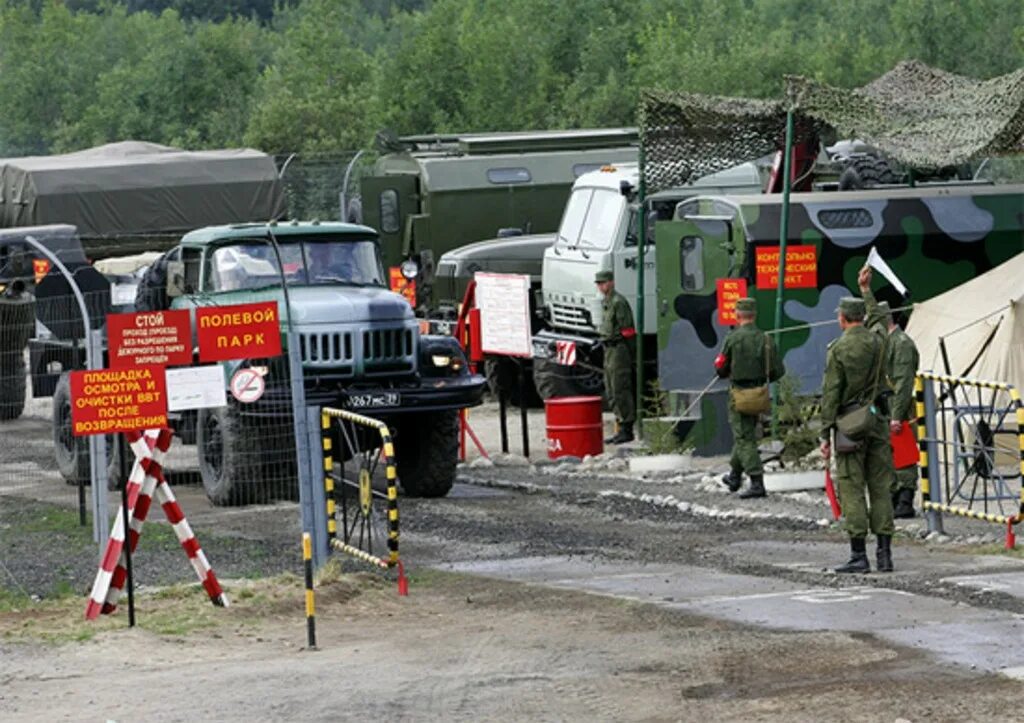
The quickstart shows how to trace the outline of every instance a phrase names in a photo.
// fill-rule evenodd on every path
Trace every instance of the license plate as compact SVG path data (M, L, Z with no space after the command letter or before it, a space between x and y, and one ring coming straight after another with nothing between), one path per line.
M400 394L397 392L382 392L380 393L373 393L351 394L347 397L347 407L354 410L383 408L388 407L395 407L400 405Z

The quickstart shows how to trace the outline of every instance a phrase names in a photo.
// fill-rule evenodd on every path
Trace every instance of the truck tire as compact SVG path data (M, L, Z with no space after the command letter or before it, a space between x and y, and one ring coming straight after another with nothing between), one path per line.
M136 311L159 311L169 309L170 301L167 295L167 268L169 252L157 258L144 272L137 286L135 304Z
M237 405L230 400L226 407L199 409L196 433L197 452L202 483L208 497L212 503L219 506L238 505L262 502L267 499L267 490L263 482L260 439L255 430L247 429Z
M894 170L886 159L871 155L852 156L848 159L839 179L839 190L854 190L873 187L882 184L894 184L900 182L900 177Z
M442 411L438 412L403 416L397 427L399 433L395 441L395 449L399 480L405 494L411 497L422 497L433 498L445 496L453 486L458 458L458 411Z
M52 431L57 469L68 484L76 485L90 482L90 468L87 437L74 437L72 430L72 412L69 375L65 373L61 375L56 385L52 398Z
M0 351L0 420L11 420L19 418L24 410L25 403L27 371L22 349L15 351Z
M505 397L509 404L518 407L522 406L523 401L520 397L520 387L518 379L519 369L519 363L507 357L500 357L488 356L484 362L484 373L487 380L489 391L496 400L499 396L499 392L504 391ZM534 382L531 365L524 372L525 377L524 382L525 404L528 408L542 406L542 401L537 392Z
M55 455L58 471L69 485L91 484L89 445L87 436L75 437L72 431L70 376L65 372L59 378L52 397L52 422L51 426ZM111 435L105 435L107 447L107 489L118 489L120 470L119 457Z
M559 397L586 396L604 396L603 373L580 366L567 366L558 364L550 360L533 359L533 374L534 386L539 397L543 400Z

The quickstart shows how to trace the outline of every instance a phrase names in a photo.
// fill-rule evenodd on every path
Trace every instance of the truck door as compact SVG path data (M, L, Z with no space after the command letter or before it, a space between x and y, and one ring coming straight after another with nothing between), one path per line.
M406 218L420 213L418 182L417 176L410 174L394 174L396 175L373 176L363 179L361 184L363 223L379 232L383 263L386 269L400 264L405 243L403 236L408 226Z
M663 389L700 390L705 386L713 371L713 360L720 347L727 329L719 323L716 293L718 279L740 276L743 244L735 242L732 218L723 216L689 216L682 220L659 222L656 227L657 301L659 376Z
M626 297L634 306L637 293L638 257L639 209L631 206L627 217L623 220L627 225L622 242L617 242L614 252L613 267L616 283L616 289ZM653 220L647 226L647 237L644 250L644 325L643 334L655 334L657 329L656 310L657 293L656 289L654 235Z

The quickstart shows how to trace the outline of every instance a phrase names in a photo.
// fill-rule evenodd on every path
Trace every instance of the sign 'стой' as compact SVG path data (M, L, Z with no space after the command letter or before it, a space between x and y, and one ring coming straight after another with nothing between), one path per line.
M269 357L281 355L280 320L276 301L228 306L202 307L196 309L196 323L200 362L211 362L245 358Z
M109 364L110 368L154 364L175 366L191 364L192 357L190 319L188 310L177 310L107 315L108 340L110 349Z

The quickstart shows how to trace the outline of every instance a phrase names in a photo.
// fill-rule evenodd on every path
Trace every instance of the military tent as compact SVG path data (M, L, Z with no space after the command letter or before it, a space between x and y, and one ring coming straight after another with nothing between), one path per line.
M921 369L958 376L1009 383L1024 392L1024 251L1004 263L940 295L915 305L907 329L919 349Z
M147 245L136 241L141 237L172 237L205 225L275 219L283 215L284 203L283 189L272 157L252 149L192 151L138 141L127 141L62 155L0 159L0 226L9 227L64 223L75 225L88 250L99 246L94 240L101 239L121 253Z

